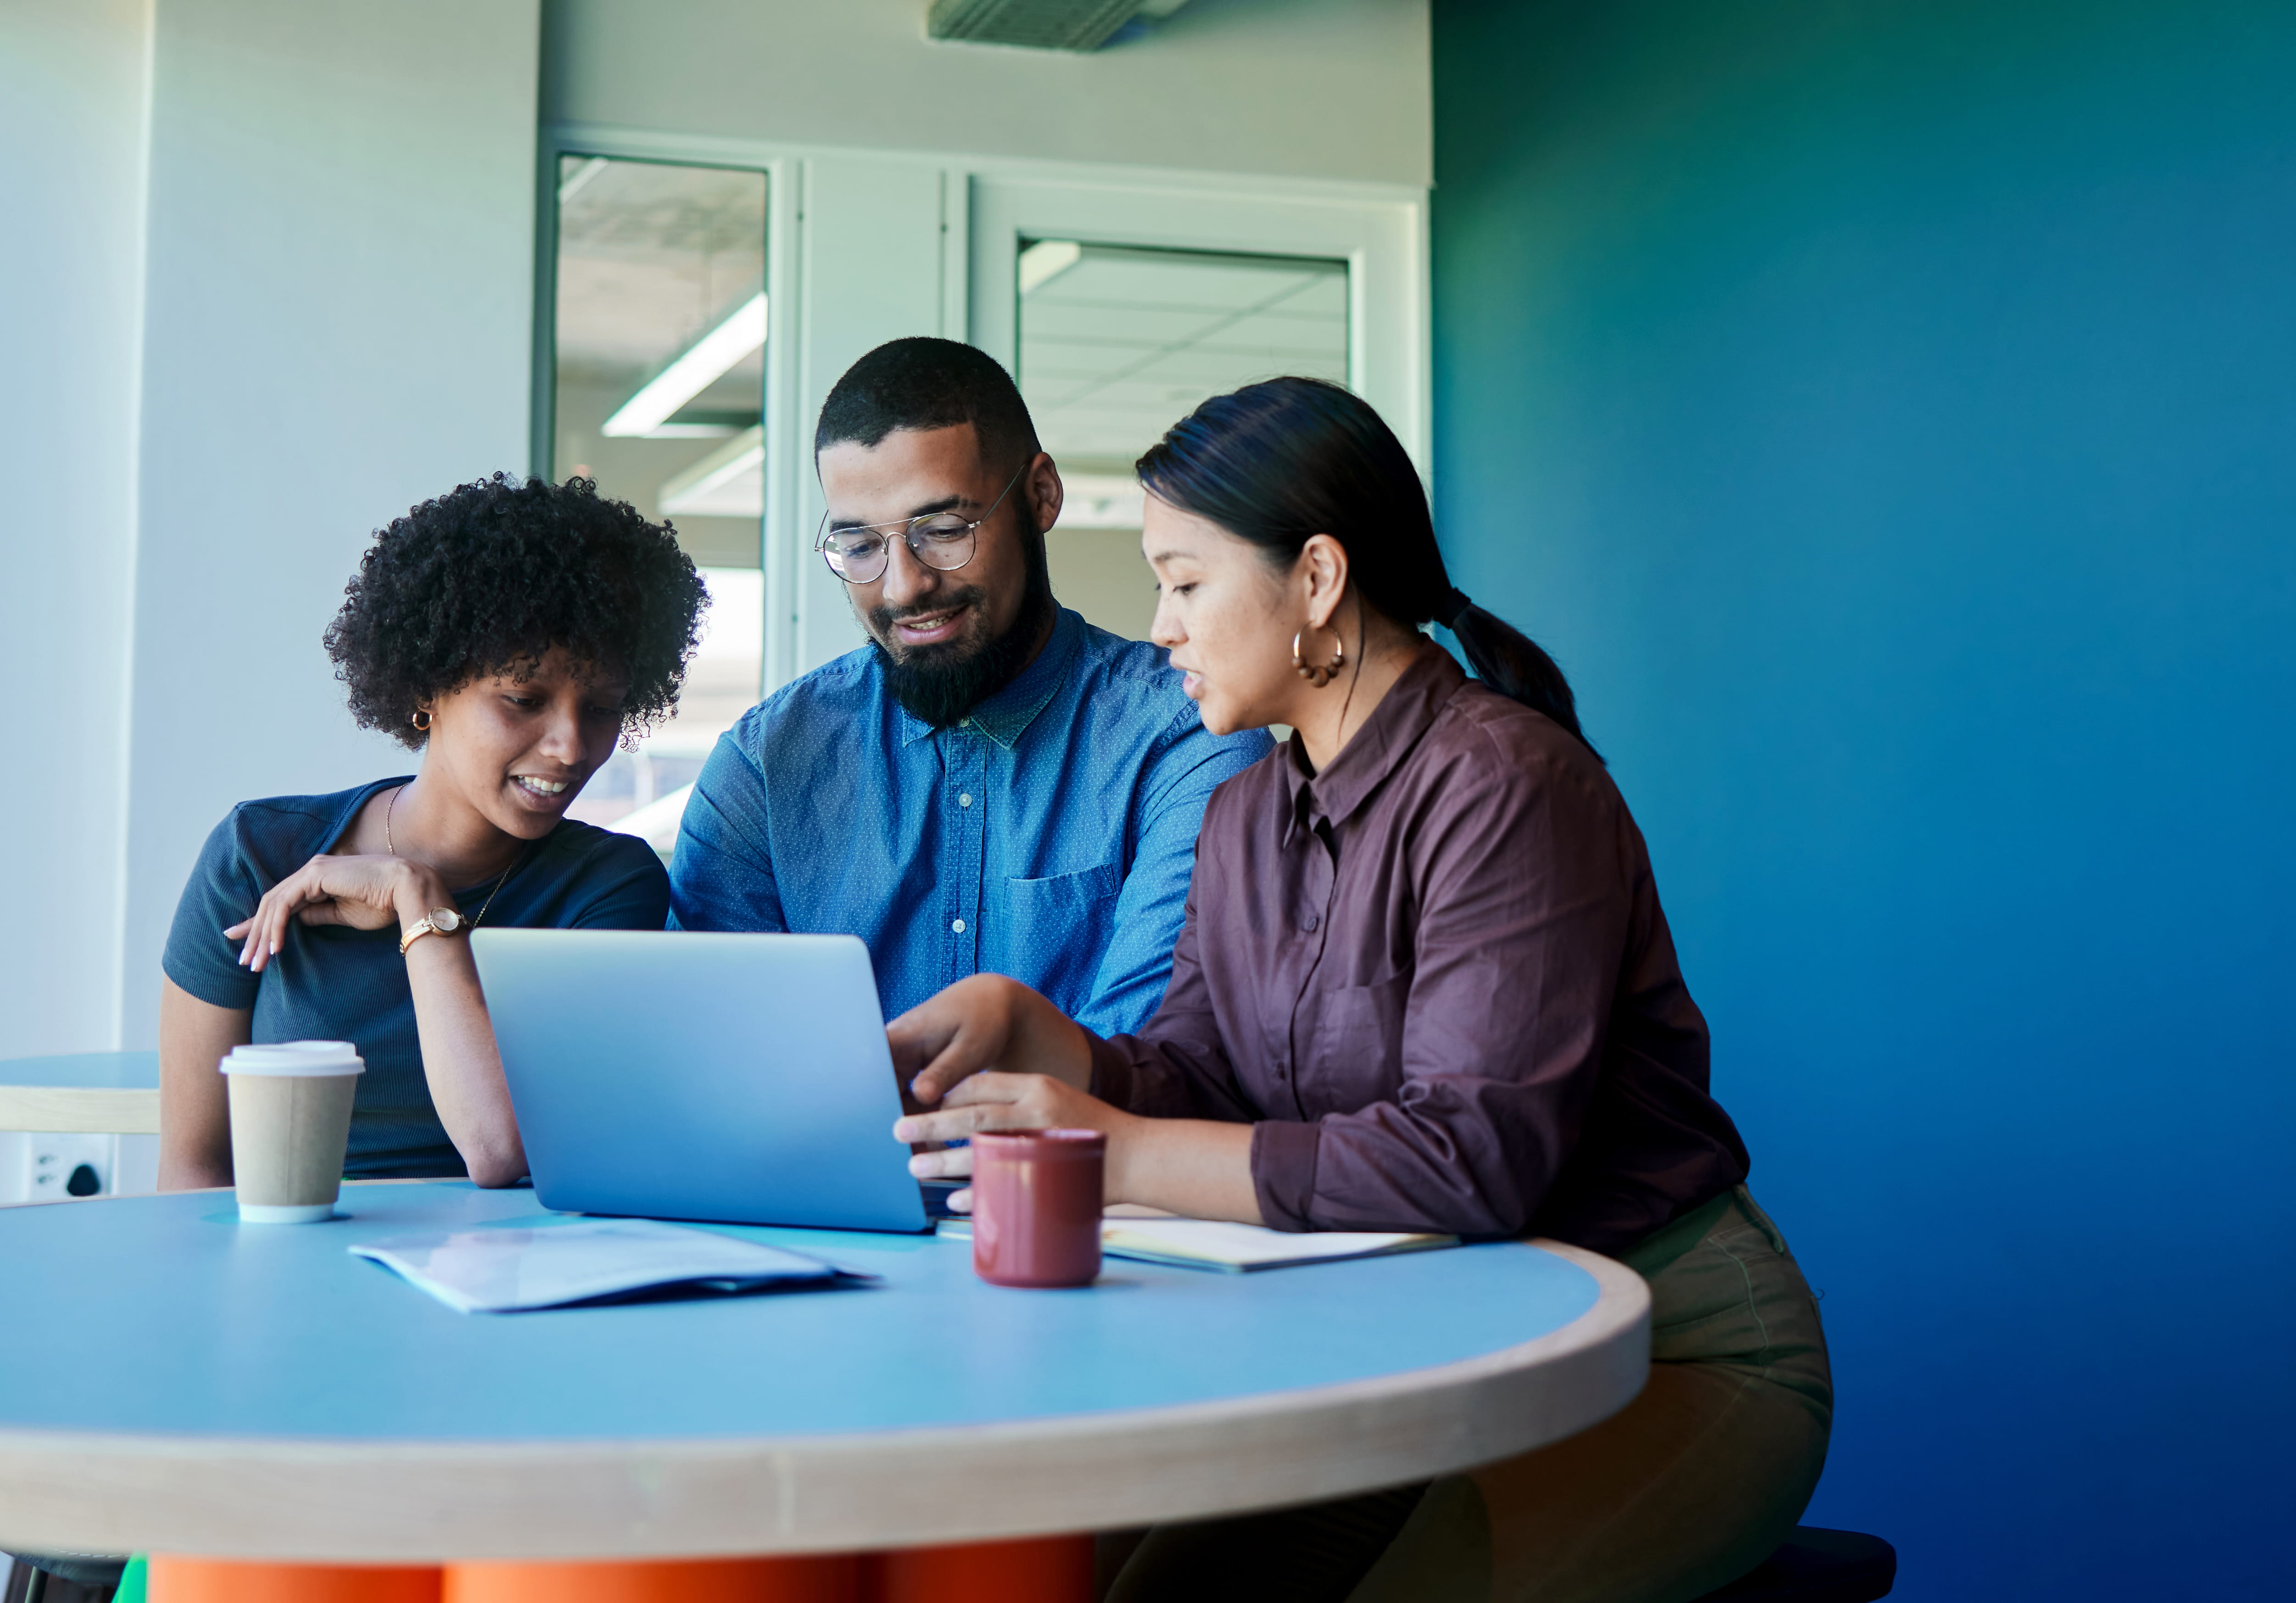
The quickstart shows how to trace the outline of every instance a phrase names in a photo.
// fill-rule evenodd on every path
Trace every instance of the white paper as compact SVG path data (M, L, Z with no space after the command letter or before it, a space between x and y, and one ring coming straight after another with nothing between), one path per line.
M651 1288L689 1283L731 1282L742 1286L835 1281L841 1272L828 1264L776 1247L703 1231L640 1220L599 1220L532 1228L496 1228L405 1236L348 1247L351 1253L381 1264L428 1293L462 1312L504 1312L543 1308Z
M1103 1249L1108 1255L1161 1263L1238 1270L1262 1269L1456 1245L1456 1237L1425 1233L1332 1231L1287 1232L1236 1223L1182 1218L1105 1220L1103 1228Z
M1103 1219L1103 1252L1108 1255L1182 1267L1243 1272L1456 1246L1456 1236L1411 1232L1285 1232L1236 1223L1128 1214ZM973 1225L968 1217L939 1221L936 1233L969 1239Z

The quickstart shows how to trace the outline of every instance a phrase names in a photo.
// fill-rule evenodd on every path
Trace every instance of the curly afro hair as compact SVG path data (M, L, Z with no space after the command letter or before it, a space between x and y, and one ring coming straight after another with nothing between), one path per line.
M701 579L668 525L652 525L628 503L599 497L594 481L577 478L561 485L496 474L420 504L381 531L346 590L346 601L324 637L357 722L418 748L426 738L410 721L420 704L487 675L527 672L554 647L562 646L586 673L628 676L625 736L646 730L675 708L707 598Z

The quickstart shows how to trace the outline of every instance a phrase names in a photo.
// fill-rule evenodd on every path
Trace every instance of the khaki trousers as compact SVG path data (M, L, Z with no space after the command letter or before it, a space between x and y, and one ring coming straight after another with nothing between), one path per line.
M1742 1186L1664 1228L1620 1257L1648 1281L1652 1297L1652 1370L1644 1391L1620 1414L1562 1443L1431 1484L1263 1515L1156 1528L1129 1555L1108 1595L1119 1603L1243 1598L1345 1603L1685 1603L1755 1568L1792 1531L1819 1480L1830 1428L1833 1390L1816 1304L1777 1231Z

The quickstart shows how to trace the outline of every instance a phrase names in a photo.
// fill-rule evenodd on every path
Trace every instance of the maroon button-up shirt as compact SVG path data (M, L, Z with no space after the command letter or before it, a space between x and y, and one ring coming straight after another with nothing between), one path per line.
M1297 739L1218 789L1204 816L1184 927L1163 1005L1139 1034L1094 1043L1094 1092L1136 1113L1254 1123L1250 1164L1262 1217L1278 1229L1412 1229L1488 1236L1534 1233L1615 1252L1744 1179L1749 1158L1731 1120L1709 1094L1709 1034L1680 974L1642 837L1608 773L1583 745L1544 716L1468 679L1431 642L1327 769L1311 776Z

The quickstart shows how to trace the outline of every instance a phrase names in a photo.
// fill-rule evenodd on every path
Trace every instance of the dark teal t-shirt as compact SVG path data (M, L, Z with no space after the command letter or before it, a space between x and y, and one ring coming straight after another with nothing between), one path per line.
M341 838L369 797L407 779L396 777L328 796L276 797L242 803L212 830L179 902L163 955L164 973L188 994L217 1007L252 1010L252 1038L258 1044L300 1039L348 1040L366 1064L357 1094L346 1170L351 1179L463 1175L467 1170L437 1117L423 1074L414 1009L395 923L374 932L291 922L283 949L258 977L238 966L239 944L221 933L252 913L264 893ZM484 927L661 929L668 907L668 877L646 842L570 820L562 822L509 874L485 914ZM491 879L452 893L465 918L476 916L496 884Z

